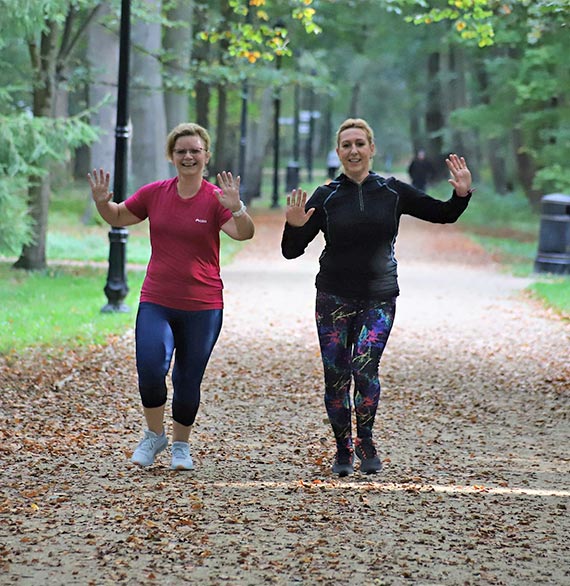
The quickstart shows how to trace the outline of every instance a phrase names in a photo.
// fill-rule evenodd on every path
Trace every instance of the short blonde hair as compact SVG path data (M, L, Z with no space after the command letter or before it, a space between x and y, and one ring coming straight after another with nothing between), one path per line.
M183 123L176 126L169 134L166 141L166 152L167 158L171 161L176 141L183 136L198 136L202 140L206 152L209 152L211 143L210 135L207 130L198 124L194 123Z
M372 129L368 123L364 119L358 118L348 118L341 124L336 134L336 142L338 147L340 144L340 136L342 132L348 129L355 128L360 129L364 131L370 144L374 144L374 134Z

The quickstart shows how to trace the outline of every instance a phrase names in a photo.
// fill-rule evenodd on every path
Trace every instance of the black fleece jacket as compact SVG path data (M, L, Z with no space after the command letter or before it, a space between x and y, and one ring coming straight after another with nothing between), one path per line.
M316 278L317 290L347 298L387 300L399 294L396 259L394 253L394 246L398 232L400 217L405 214L434 223L454 223L467 207L470 197L458 197L454 192L448 201L438 200L411 186L392 177L386 179L371 171L367 178L359 185L343 174L329 184L318 187L307 203L305 209L315 208L315 212L303 227L294 227L286 223L281 244L283 257L290 259L301 256L310 242L315 238L319 231L323 232L326 244L320 258L320 269Z

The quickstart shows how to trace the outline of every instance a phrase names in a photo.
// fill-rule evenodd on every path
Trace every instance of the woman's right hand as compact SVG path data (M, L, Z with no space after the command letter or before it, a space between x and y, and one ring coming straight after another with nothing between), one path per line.
M305 212L305 207L307 199L307 193L300 189L294 189L287 197L286 220L288 224L294 227L300 227L305 225L316 209L312 208Z
M93 201L97 204L109 202L113 198L113 193L109 192L110 178L110 173L106 172L102 169L98 169L100 171L94 170L92 176L89 172L87 176L91 188Z

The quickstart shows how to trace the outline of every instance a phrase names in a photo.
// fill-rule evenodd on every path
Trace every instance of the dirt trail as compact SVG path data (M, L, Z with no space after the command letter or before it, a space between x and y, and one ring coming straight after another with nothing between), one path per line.
M304 257L290 262L280 257L281 213L257 212L257 236L223 272L226 304L224 328L204 381L202 407L191 439L197 467L190 475L170 472L166 453L151 470L132 470L127 459L141 431L131 334L104 348L51 358L32 356L2 366L2 482L0 488L0 584L59 584L352 585L568 584L570 471L568 413L570 385L570 325L549 317L519 295L528 281L501 274L491 260L452 226L433 226L410 220L403 222L397 250L401 290L394 330L382 363L383 398L375 430L385 468L381 475L338 479L329 472L334 449L322 401L322 374L313 320L314 284L321 243L315 242Z

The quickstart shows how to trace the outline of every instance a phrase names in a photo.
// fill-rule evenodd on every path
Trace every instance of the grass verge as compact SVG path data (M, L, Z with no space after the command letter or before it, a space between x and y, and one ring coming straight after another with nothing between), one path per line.
M7 355L20 352L29 346L44 346L47 352L56 352L63 347L104 343L112 335L120 335L133 326L138 295L145 271L130 271L128 275L129 294L126 302L132 309L131 313L104 314L100 311L107 301L103 291L106 280L106 270L98 268L61 266L42 272L30 272L12 269L10 263L2 262L0 266L0 354Z
M541 218L539 213L533 212L522 192L502 196L498 195L488 188L483 186L475 192L468 209L459 221L469 236L491 254L509 272L517 276L531 277L534 282L527 289L529 294L551 310L566 319L570 319L570 275L562 276L534 273L534 263L538 250L538 239Z

